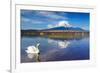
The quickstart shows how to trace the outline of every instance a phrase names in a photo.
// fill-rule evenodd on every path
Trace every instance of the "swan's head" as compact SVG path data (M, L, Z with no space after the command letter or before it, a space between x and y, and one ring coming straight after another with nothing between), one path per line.
M36 47L39 47L40 43L37 43Z

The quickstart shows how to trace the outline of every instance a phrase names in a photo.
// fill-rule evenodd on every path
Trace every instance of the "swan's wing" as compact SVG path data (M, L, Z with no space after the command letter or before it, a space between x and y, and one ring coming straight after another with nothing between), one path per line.
M37 47L33 46L31 46L34 53L39 53L39 49Z
M34 46L30 46L26 48L28 49L26 50L32 50L37 48Z
M29 53L39 53L39 49L34 46L31 46L27 47L27 48L26 52Z

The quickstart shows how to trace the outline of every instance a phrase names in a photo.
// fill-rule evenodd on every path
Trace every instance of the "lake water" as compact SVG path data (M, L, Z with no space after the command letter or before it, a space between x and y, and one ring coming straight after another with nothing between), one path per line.
M65 61L80 60L88 60L89 58L89 37L81 38L65 39L54 39L39 37L24 37L24 35L21 39L21 63L37 62L41 61L40 62L56 61ZM38 43L40 43L39 47L40 53L38 54L28 54L24 51L26 50L28 46L35 45Z

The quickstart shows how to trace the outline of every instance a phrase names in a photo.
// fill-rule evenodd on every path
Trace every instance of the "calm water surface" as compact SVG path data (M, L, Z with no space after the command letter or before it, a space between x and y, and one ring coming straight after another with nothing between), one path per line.
M55 61L61 61L76 60L85 60L89 59L89 39L88 37L84 38L80 38L74 39L76 38L70 39L54 39L39 37L22 37L21 40L21 61L22 63L35 62L40 61L40 62ZM28 54L24 51L26 50L28 46L35 45L38 43L40 43L40 44L39 48L40 52L39 54Z

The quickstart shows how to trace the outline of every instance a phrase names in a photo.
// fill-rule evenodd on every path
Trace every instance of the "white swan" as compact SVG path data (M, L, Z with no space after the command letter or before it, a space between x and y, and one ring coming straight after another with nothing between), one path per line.
M38 46L39 48L40 43L39 43L35 46L31 45L33 46L28 46L26 51L25 49L26 53L30 53L31 55L31 53L38 54L40 52Z

